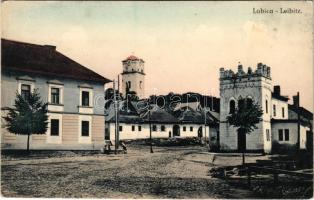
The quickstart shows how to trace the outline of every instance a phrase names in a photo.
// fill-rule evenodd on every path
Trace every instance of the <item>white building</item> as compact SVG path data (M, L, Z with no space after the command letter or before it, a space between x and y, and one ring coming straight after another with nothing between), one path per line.
M247 72L244 72L241 64L238 65L238 71L235 73L231 70L220 69L220 146L222 150L240 150L243 148L247 150L262 150L265 152L271 152L273 141L277 141L282 144L296 144L297 140L297 123L296 119L289 118L288 98L280 94L280 86L275 86L273 91L270 67L258 62L257 69L253 72L251 68L249 67ZM263 110L262 121L256 126L259 127L249 134L243 135L237 133L237 128L230 126L227 122L226 118L237 108L239 104L246 102L251 101L258 103ZM301 123L300 130L300 148L305 148L307 134L311 134L310 127L311 125L305 123Z
M126 101L121 101L119 104L119 136L119 140L125 140L146 139L150 137L150 125L151 123L152 137L155 138L164 138L179 137L183 138L190 137L200 137L210 139L213 141L217 140L218 128L218 120L209 113L208 112L206 123L206 132L205 129L205 119L201 112L193 110L192 108L179 110L172 114L162 109L156 105L153 105L149 114L148 110L139 112L139 109L134 107L134 102L130 103ZM108 114L106 118L106 129L105 138L108 140L115 141L115 116L113 103L108 110Z

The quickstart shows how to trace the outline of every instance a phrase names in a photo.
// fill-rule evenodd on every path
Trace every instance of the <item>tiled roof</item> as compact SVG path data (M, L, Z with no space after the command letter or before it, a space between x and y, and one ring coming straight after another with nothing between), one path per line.
M312 120L313 120L313 113L302 107L299 107L300 113L300 115L307 119ZM294 111L296 114L298 110L296 106L294 105L290 105L289 103L288 108L288 109Z
M107 83L112 81L85 67L57 51L55 46L45 45L39 45L21 42L14 41L5 39L1 39L2 45L1 43L2 66L2 70L12 70L44 75L48 75L52 76L83 80L96 82Z
M272 93L272 98L273 98L283 101L287 102L289 99L288 97L276 94L277 93Z
M152 121L150 122L157 123L179 123L179 120L175 117L166 111L162 109L156 105L152 105L152 108L150 114L150 121L149 118L148 112L142 114L142 118L147 122Z
M143 123L144 121L144 120L140 118L140 117L136 111L132 104L126 101L120 101L118 111L119 109L119 122L126 123ZM115 122L115 116L114 103L111 103L108 109L107 110L106 117L106 121L109 122Z

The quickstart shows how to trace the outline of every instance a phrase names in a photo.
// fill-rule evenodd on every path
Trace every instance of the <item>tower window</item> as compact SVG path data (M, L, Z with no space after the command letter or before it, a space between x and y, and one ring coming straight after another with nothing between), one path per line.
M254 101L250 98L247 98L246 105L247 103L247 108L252 108L253 102Z
M269 129L266 129L266 140L269 141L270 141L270 133Z
M273 105L273 116L276 116L276 105Z
M268 99L267 101L266 99L265 104L266 110L265 108L267 114L268 112Z
M285 115L285 110L283 106L282 108L282 116L284 119Z
M140 81L139 84L140 89L142 89L142 81Z
M232 114L235 112L235 101L233 100L232 99L229 103L229 113Z
M245 103L244 99L240 99L238 102L238 108L239 110L244 108L245 107Z

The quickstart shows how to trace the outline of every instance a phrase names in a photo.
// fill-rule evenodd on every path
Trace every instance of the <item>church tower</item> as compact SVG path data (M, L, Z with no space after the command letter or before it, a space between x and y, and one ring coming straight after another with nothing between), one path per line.
M144 61L141 59L133 55L132 55L123 60L122 62L123 66L122 79L122 91L123 97L127 97L125 96L130 92L136 92L136 94L140 99L144 98L145 93L144 92L145 80L144 65Z
M246 73L243 69L243 66L239 63L237 73L231 70L220 68L220 141L220 145L223 150L238 150L242 149L251 150L264 150L264 152L270 152L271 148L271 128L270 124L271 116L271 111L272 85L270 67L264 64L260 63L257 64L257 68L254 72L250 66ZM247 103L254 102L261 106L263 111L262 121L257 125L258 129L255 129L252 133L242 136L238 134L236 128L227 124L227 116L234 112L234 111L239 105L244 103L249 104Z

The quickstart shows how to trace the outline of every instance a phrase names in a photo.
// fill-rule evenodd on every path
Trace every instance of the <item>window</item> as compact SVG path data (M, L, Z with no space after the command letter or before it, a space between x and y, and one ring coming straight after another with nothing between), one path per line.
M193 131L193 127L191 125L190 130L191 133Z
M245 107L245 103L244 99L240 99L238 102L238 108L239 110Z
M132 131L135 131L135 127L136 126L132 125Z
M280 129L278 131L278 139L279 141L283 141L283 131L284 130Z
M51 88L51 103L54 104L58 104L60 103L59 98L60 100L60 89L58 88Z
M110 140L110 135L109 128L105 128L105 140Z
M142 89L142 81L140 81L139 84L139 88Z
M270 141L270 134L269 129L266 129L266 140L269 141Z
M138 126L138 131L141 131L141 126Z
M275 118L276 114L276 105L273 105L273 115Z
M123 131L123 126L119 126L119 130L120 132Z
M183 127L183 131L185 132L186 131L186 127L184 125Z
M82 106L89 106L89 92L87 91L82 91Z
M163 131L165 131L165 126L163 124L161 127L161 131L165 132Z
M153 125L152 129L154 130L152 131L157 131L157 126L155 125Z
M22 84L21 87L21 94L23 98L23 99L28 100L29 100L31 91L29 90L31 90L31 86L26 84Z
M251 98L247 98L247 108L251 108L253 104L253 100Z
M59 120L57 119L51 119L51 124L50 124L51 126L50 131L50 135L53 136L59 136Z
M285 115L285 110L283 106L282 108L282 116L284 119Z
M89 121L82 121L81 134L81 136L89 136Z
M289 141L289 129L285 129L284 131L285 135L285 141Z
M231 114L235 112L235 101L233 100L232 99L229 103L229 113Z
M268 112L268 99L267 101L266 99L265 104L266 110L265 108L267 114Z

